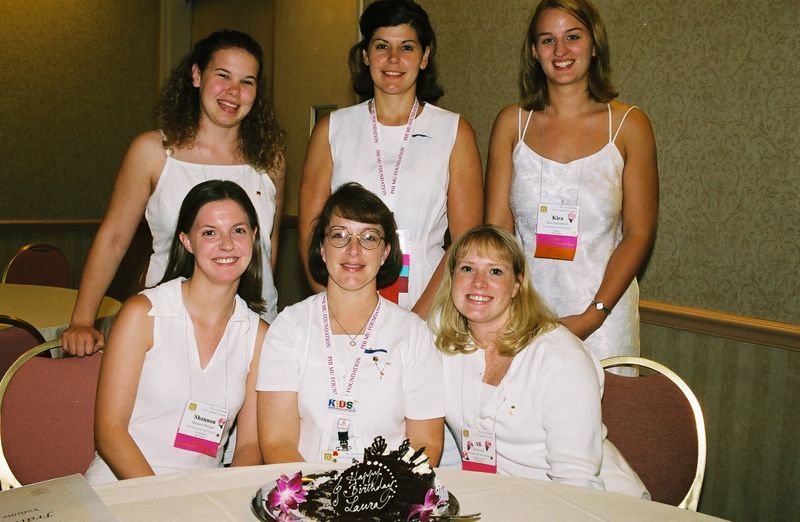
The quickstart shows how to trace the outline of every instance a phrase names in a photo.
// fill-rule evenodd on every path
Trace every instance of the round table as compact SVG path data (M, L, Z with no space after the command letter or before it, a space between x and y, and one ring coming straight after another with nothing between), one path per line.
M10 315L24 320L35 326L47 341L58 339L69 324L78 291L73 289L35 285L0 284L0 314ZM104 297L97 315L96 326L107 337L111 324L121 305L119 301L109 297Z
M557 484L553 482L448 469L438 469L437 473L443 483L459 501L462 513L482 512L481 522L526 520L615 521L686 521L719 520L710 516L666 505L616 494ZM102 501L119 521L166 520L218 521L223 520L257 520L250 509L250 503L260 487L284 474L290 475L299 470L310 473L331 469L330 465L315 463L295 463L232 468L221 468L140 478L94 486L95 490Z

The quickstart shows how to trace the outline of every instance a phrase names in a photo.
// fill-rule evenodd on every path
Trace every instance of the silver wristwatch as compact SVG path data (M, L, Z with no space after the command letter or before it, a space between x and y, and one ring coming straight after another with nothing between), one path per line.
M591 304L598 310L603 312L607 315L610 315L612 310L606 307L605 306L601 301L593 300L592 300Z

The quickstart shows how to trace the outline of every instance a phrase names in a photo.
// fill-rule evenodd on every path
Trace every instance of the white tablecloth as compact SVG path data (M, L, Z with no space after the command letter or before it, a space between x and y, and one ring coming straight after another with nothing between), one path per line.
M34 325L47 341L58 339L68 326L77 296L77 290L63 288L33 285L0 284L0 314L10 315L24 320ZM121 302L109 297L103 297L97 317L96 326L106 337L110 328L114 317L119 310Z
M718 520L711 517L665 505L624 496L535 480L443 469L437 471L439 477L460 503L462 513L482 512L481 522L540 521L667 521ZM120 521L257 521L250 508L250 503L260 486L285 474L291 474L301 469L305 473L312 473L331 468L321 464L302 463L207 470L128 480L94 487L100 498Z

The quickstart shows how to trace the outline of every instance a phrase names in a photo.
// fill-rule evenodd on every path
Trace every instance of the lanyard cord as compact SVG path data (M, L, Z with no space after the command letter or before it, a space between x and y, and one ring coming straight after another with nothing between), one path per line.
M327 300L327 293L322 298L322 311L323 331L330 388L333 395L338 395L338 388L332 343ZM367 324L362 342L349 377L345 392L347 396L351 394L360 365L361 357L365 350L381 308L380 298Z
M383 197L390 196L392 199L395 196L401 163L410 137L419 107L419 102L416 98L412 107L405 130L394 168L390 188L387 193L385 177L380 149L375 99L374 98L367 104L369 105L372 128L373 140L381 189Z

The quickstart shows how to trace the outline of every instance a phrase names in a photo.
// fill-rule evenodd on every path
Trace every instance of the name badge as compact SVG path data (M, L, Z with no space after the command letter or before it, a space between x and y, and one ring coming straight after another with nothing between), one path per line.
M385 298L395 303L399 303L399 295L402 293L408 293L409 289L409 283L411 259L410 252L410 233L406 230L397 230L398 241L402 255L402 266L398 277L393 284L380 290L379 293Z
M351 418L344 416L338 416L335 420L334 431L328 443L328 449L321 450L320 461L331 463L357 463L363 461L363 451L360 447L359 441L352 429L352 423Z
M496 448L496 442L495 433L473 429L465 426L462 430L462 470L467 471L472 471L497 474Z
M358 402L355 398L347 396L330 396L327 401L327 409L332 412L351 414L355 414L357 411L357 406Z
M537 220L535 257L573 261L577 245L580 207L575 205L568 205L540 203Z
M212 457L217 456L224 428L227 423L229 409L198 401L189 400L184 408L174 442L174 447L203 454Z

